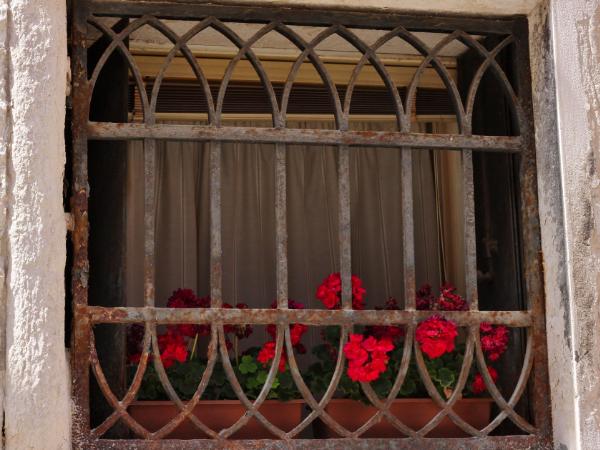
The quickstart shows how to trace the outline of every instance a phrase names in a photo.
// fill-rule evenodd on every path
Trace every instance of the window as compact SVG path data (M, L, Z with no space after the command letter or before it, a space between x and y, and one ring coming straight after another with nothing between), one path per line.
M523 18L489 19L206 5L181 2L101 1L77 1L72 14L73 105L72 246L74 442L81 448L189 448L221 446L224 439L244 439L243 445L313 447L317 438L345 448L364 444L418 448L443 445L447 448L542 445L551 438L548 393L526 22ZM225 419L227 405L237 407L229 423ZM417 423L415 417L422 406L429 409ZM168 397L168 404L149 401Z

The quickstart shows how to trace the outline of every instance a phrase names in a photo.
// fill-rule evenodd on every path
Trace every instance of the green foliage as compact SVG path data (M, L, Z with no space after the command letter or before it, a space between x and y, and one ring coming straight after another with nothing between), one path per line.
M231 362L234 372L246 395L253 400L259 395L267 379L269 367L263 367L256 359L259 348L252 348L243 354L237 364L234 359ZM184 400L189 400L194 394L206 369L206 360L194 359L181 363L176 363L166 369L169 380L177 394ZM232 388L220 359L214 366L213 372L202 398L209 400L238 399ZM294 382L290 371L287 367L284 373L277 372L267 398L285 401L301 397ZM161 383L153 364L149 363L138 394L138 400L167 400L168 397ZM130 379L134 377L136 366L130 366Z

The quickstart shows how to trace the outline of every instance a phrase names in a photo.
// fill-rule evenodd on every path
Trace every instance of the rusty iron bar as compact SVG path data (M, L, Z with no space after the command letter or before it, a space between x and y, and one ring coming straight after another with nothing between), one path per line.
M152 442L152 449L161 450L185 450L210 449L219 450L226 448L252 450L314 450L316 445L323 450L335 450L339 449L358 450L496 450L520 450L524 449L553 450L552 444L545 442L540 442L536 436L526 435L517 435L513 436L489 436L477 438L402 438L398 439L380 438L371 438L367 440L338 438L321 440L307 439L300 439L288 441L280 440L236 440L225 444L221 442L207 439L185 440L165 440L158 442ZM104 439L86 441L86 450L140 450L149 448L148 441L140 440L119 440Z
M475 205L474 192L473 169L472 152L468 150L462 151L462 189L463 211L464 254L465 266L465 292L470 310L478 310L477 262L476 234L475 217Z
M288 309L288 252L287 243L288 239L287 226L287 189L286 166L286 149L284 144L277 144L275 152L275 216L276 234L275 238L276 242L276 279L277 301L277 308Z
M352 310L352 295L351 274L352 270L351 261L351 210L350 187L350 149L346 146L340 146L338 150L338 214L340 265L341 293L341 305L344 310Z
M222 306L222 246L221 223L221 168L222 148L220 142L212 142L210 146L209 163L210 169L210 275L211 307L216 308Z
M535 359L533 366L533 375L530 383L533 418L541 439L552 441L552 422L550 404L550 388L548 374L548 358L545 321L545 305L539 211L536 160L536 148L534 132L533 109L532 101L528 26L527 21L520 21L515 24L515 53L514 64L516 69L517 89L524 114L518 126L525 143L523 156L517 159L519 164L520 228L520 238L522 243L521 258L522 262L521 273L528 308L533 314L532 338L533 352Z
M93 13L100 16L119 16L136 17L149 14L169 19L197 20L213 15L217 12L221 20L244 22L260 22L267 23L275 20L294 25L328 26L334 23L343 23L346 27L392 29L400 23L406 28L415 31L430 31L446 32L460 29L468 33L488 35L493 34L508 34L514 31L516 22L520 19L525 22L525 17L487 17L446 15L425 13L403 14L390 12L356 11L346 7L325 9L315 8L258 6L252 3L241 1L237 4L215 4L199 3L194 0L180 1L146 1L142 2L115 0L89 0L88 3Z
M153 322L159 324L182 324L186 323L207 324L214 322L222 322L226 324L252 324L261 325L279 323L302 323L313 326L362 324L367 325L393 325L416 324L432 315L432 311L398 310L327 310L305 309L266 309L208 308L179 308L175 309L152 307L110 307L89 306L81 307L78 313L88 318L92 324L105 323L130 323ZM487 322L494 324L502 324L512 327L529 327L533 321L532 313L528 311L435 311L436 314L455 322L460 326L467 326Z
M414 234L413 211L413 176L412 149L405 148L401 155L402 173L401 184L402 182L402 196L401 200L402 216L402 234L403 268L404 300L404 308L411 311L416 310L416 286L415 263Z
M415 149L451 149L455 150L468 149L487 151L518 153L522 148L522 138L517 136L477 136L430 134L376 131L347 131L320 129L284 129L253 127L219 127L200 125L178 124L162 124L150 125L142 123L117 123L89 122L86 129L90 140L125 140L151 138L156 139L194 141L212 141L258 143L276 143L318 145L342 145L368 147L411 147Z

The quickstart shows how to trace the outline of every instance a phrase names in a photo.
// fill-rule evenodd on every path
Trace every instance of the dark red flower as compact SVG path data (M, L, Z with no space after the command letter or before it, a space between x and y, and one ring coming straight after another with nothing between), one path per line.
M386 370L389 359L388 353L394 349L392 341L388 339L377 339L372 336L365 338L360 334L351 334L348 341L345 345L343 350L348 362L347 374L353 381L366 382L375 381Z
M367 327L366 334L371 335L379 339L386 338L395 341L404 336L404 329L400 326L392 326L376 325ZM376 307L377 310L399 310L400 308L396 299L390 296L386 301L384 307Z
M224 334L234 334L238 339L242 339L247 338L253 333L253 327L248 324L240 324L236 325L224 325ZM240 309L247 309L250 307L245 303L237 303L235 308ZM224 303L222 307L228 309L234 308L230 303Z
M446 311L464 311L468 309L468 305L466 301L459 295L455 293L456 287L449 283L444 283L440 289L440 295L437 300L437 308L435 309Z
M433 309L433 306L435 302L435 298L431 291L431 286L428 284L423 284L416 294L416 306L417 310L429 310Z
M501 355L505 352L508 346L509 338L509 331L507 327L502 325L496 326L484 322L480 326L480 337L482 349L490 361L495 361L499 359Z
M431 360L439 357L446 353L452 352L455 347L455 340L458 335L457 327L455 323L435 314L419 324L416 330L416 340L420 345L421 349Z
M317 299L321 301L327 309L336 309L340 307L342 286L340 273L334 273L326 277L317 289L316 294ZM352 297L352 308L356 310L360 310L364 309L364 304L366 291L362 285L362 280L356 275L351 275Z
M487 390L485 384L482 374L478 372L475 376L471 385L471 391L475 394L480 394ZM492 367L488 366L487 368L490 375L493 381L496 382L498 378L498 374L496 370Z
M167 307L174 308L205 308L210 306L210 297L197 298L191 289L176 289L167 302ZM205 336L210 334L210 325L204 324L183 324L169 327L170 331L175 331L184 336L195 338L196 335Z

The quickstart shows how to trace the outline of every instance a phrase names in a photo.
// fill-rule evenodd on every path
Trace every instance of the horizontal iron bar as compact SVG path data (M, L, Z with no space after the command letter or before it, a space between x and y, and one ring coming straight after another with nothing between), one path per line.
M476 325L482 322L507 325L513 327L526 327L531 325L532 321L531 313L527 311L443 311L375 310L327 310L305 309L248 309L224 308L179 308L135 307L116 307L82 306L77 312L83 315L89 315L91 323L131 323L148 321L162 324L173 323L202 323L249 324L302 323L315 326L350 324L377 325L414 324L429 317L434 314L438 314L457 323L461 326Z
M371 9L360 11L352 11L345 8L330 8L326 10L312 7L279 7L271 5L259 6L248 1L223 1L219 4L189 0L152 1L90 0L91 12L96 15L123 16L131 16L153 15L163 18L187 20L215 16L222 20L245 22L268 22L274 20L280 20L291 25L307 25L320 26L341 23L348 27L373 28L375 23L378 29L393 28L401 24L408 29L422 31L430 30L443 31L452 31L459 29L473 33L486 34L506 34L512 32L516 21L524 20L524 16L502 17L463 17L428 13L404 14L396 14L389 12L375 12Z
M474 136L373 131L346 131L319 129L298 129L288 128L284 129L247 127L218 127L203 125L179 124L161 124L149 125L141 123L123 123L89 122L87 128L88 138L92 140L122 140L147 138L169 140L242 142L249 143L275 143L317 145L343 145L367 147L407 147L429 149L435 148L460 150L469 149L484 151L521 152L522 142L521 137L489 136Z
M525 435L517 436L490 436L483 438L455 438L389 439L374 438L364 439L300 439L288 441L280 440L251 440L219 441L206 439L202 440L171 440L155 441L133 440L101 440L90 442L85 449L127 449L131 450L152 449L176 450L215 449L233 448L240 449L267 449L271 450L288 449L311 450L317 447L322 450L337 449L400 450L406 449L433 450L440 450L497 449L501 448L506 450L532 448L540 450L552 448L550 444L543 441L537 436Z

